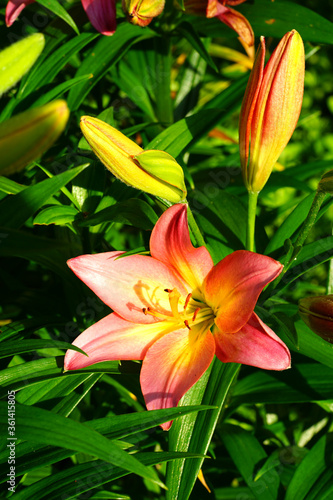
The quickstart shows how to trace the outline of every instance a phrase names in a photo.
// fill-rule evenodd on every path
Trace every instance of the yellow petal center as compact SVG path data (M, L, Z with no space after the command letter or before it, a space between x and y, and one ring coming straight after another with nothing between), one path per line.
M165 289L165 291L168 295L171 312L171 314L165 314L150 307L143 308L142 310L144 314L148 314L158 319L167 321L173 323L173 331L185 327L191 330L200 324L200 331L204 333L211 328L214 323L215 315L212 309L205 303L192 298L192 293L188 294L186 298L182 297L178 290L176 288L172 289Z

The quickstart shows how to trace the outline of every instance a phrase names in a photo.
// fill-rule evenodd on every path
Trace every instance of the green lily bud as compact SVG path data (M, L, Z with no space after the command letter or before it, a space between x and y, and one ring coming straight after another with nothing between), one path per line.
M16 84L29 70L33 65L43 50L45 43L44 35L40 33L35 33L22 40L18 41L0 52L0 96L5 92Z
M132 158L139 164L139 166L148 173L153 176L164 182L168 185L173 186L176 197L179 201L184 201L186 198L187 192L185 184L183 170L173 157L169 154L163 151L155 150L146 150Z
M183 170L173 157L163 151L145 151L138 145L116 129L96 118L85 116L81 118L81 129L92 150L100 160L111 172L117 178L128 185L143 191L165 199L173 203L177 203L185 200L187 194L184 179Z
M299 302L299 312L302 319L309 327L312 331L325 340L333 344L333 294L330 295L310 297L301 299Z
M318 185L318 190L333 195L333 170L330 170L323 175Z
M69 115L69 111L66 102L62 100L57 100L40 107L33 108L15 116L0 124L0 171L1 175L9 175L22 169L30 162L36 159L52 145L64 129L66 125Z

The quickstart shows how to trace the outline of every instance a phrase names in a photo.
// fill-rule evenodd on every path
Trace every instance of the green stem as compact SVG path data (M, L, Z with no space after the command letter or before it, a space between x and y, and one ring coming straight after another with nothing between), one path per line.
M199 246L206 246L206 243L195 220L192 212L189 205L188 206L187 213L188 219L188 223L191 231L196 240L196 241Z
M248 209L247 232L247 237L246 246L247 250L251 251L255 251L255 226L256 212L258 196L259 193L248 191Z

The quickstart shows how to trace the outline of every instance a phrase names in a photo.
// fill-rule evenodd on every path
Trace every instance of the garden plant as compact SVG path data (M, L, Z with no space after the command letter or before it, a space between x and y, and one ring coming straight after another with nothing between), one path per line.
M127 500L328 500L333 498L333 155L333 0L121 0L2 0L0 14L0 393L0 460L1 498L17 500Z

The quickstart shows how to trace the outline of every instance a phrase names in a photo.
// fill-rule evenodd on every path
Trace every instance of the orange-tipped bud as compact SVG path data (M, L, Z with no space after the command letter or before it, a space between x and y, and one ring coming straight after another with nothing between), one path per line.
M309 327L312 331L328 342L333 343L333 295L327 295L325 296L319 296L304 298L299 301L299 312L302 319Z
M265 40L261 36L261 42L249 80L243 101L240 117L239 136L241 164L244 182L249 192L260 192L266 183L277 160L289 141L297 123L300 114L303 96L304 82L304 48L301 36L293 29L284 36L273 53L265 68Z
M147 26L151 22L153 18L161 14L164 8L165 4L165 0L122 0L122 5L123 9L127 16L129 21L133 24L138 25L142 27Z

